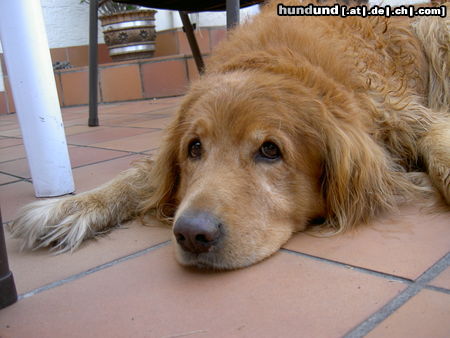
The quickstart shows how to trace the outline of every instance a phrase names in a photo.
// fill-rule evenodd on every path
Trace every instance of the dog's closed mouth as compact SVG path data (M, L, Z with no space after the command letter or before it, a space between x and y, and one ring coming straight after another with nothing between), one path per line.
M186 251L178 245L176 251L178 258L179 262L183 265L187 267L193 267L198 269L215 270L220 270L227 269L223 265L222 261L220 258L220 254L216 252L212 249L208 252L198 253L194 253Z

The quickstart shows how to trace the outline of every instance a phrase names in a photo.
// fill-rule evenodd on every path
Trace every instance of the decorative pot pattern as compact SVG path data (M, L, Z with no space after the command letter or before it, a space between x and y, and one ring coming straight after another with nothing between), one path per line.
M152 57L155 50L155 41L156 37L155 24L155 10L138 10L134 11L128 11L100 17L102 28L103 26L104 39L109 49L109 54L114 61L120 61Z

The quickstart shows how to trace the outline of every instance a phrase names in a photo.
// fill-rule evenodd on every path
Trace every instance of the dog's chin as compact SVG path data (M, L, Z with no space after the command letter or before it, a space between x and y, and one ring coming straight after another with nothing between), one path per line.
M221 252L221 250L213 250L209 252L201 253L197 254L188 252L182 249L179 245L175 245L175 255L178 262L183 266L192 267L209 270L230 270L243 268L256 263L264 259L265 257L257 258L259 257L239 257L239 259L235 259L228 257Z

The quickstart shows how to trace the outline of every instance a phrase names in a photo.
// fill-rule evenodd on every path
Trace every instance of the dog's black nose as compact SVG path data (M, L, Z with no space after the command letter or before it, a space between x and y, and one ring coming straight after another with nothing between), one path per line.
M203 212L186 212L177 219L174 226L173 231L178 244L186 251L193 253L197 253L208 252L212 247L218 243L221 235L221 223L211 214Z

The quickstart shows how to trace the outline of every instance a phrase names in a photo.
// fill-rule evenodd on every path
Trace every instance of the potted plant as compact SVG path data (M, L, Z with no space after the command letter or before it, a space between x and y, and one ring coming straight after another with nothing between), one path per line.
M91 0L98 1L99 18L103 29L104 36L104 40L109 49L109 53L113 61L121 61L152 57L154 53L156 36L155 25L155 16L156 10L143 10L138 6L120 3L115 2L111 0ZM90 0L81 0L82 3L88 3Z

